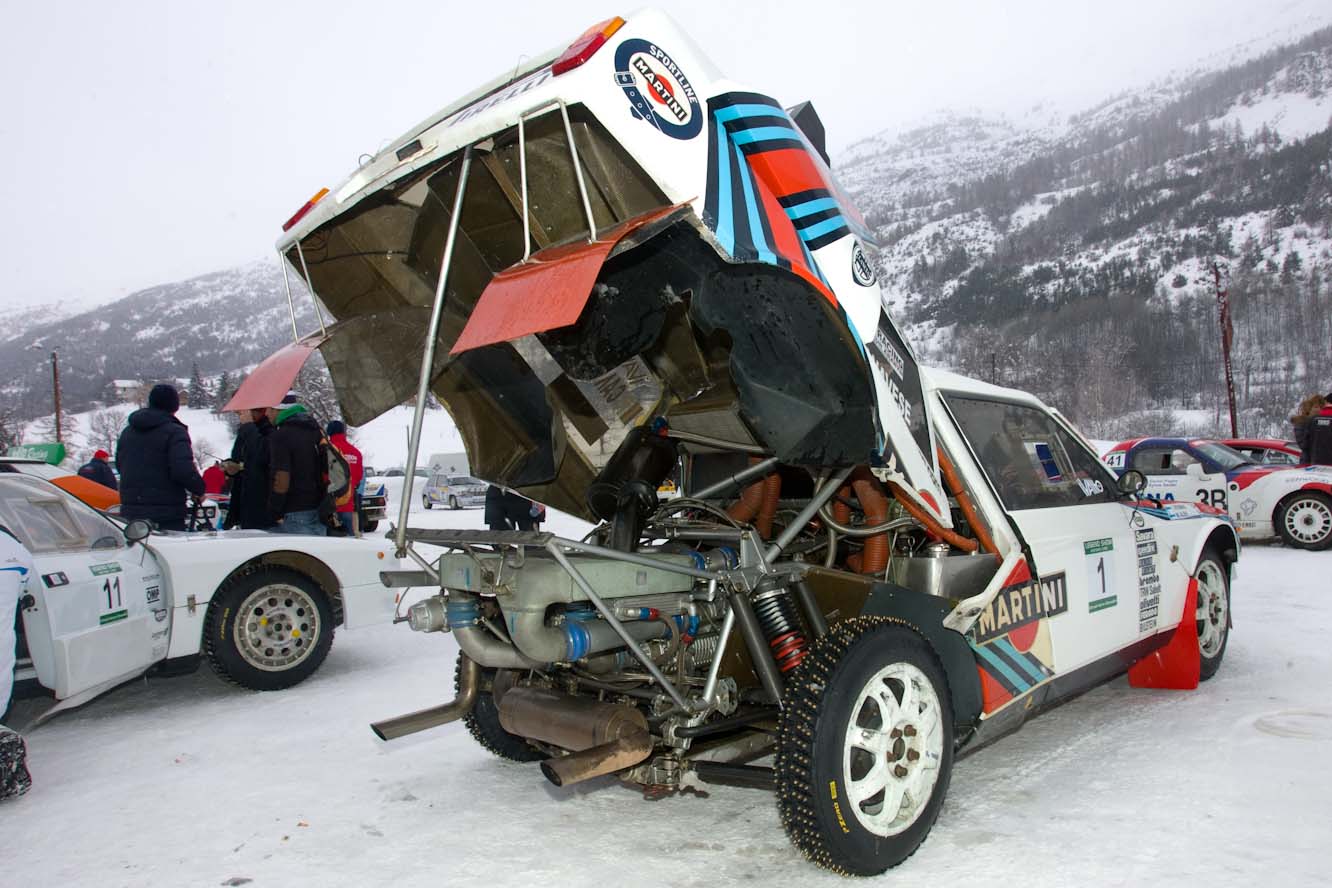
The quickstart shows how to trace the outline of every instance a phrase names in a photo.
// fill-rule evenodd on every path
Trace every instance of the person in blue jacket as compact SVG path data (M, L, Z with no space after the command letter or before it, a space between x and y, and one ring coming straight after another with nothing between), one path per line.
M175 415L180 405L178 391L169 384L157 384L150 392L148 406L129 414L127 427L120 434L116 455L116 465L120 473L121 516L126 519L147 519L163 530L184 531L188 496L202 498L206 487L195 465L189 430Z
M90 460L77 470L78 475L105 486L113 490L118 490L118 483L114 472L109 463L110 455L104 449L97 449Z

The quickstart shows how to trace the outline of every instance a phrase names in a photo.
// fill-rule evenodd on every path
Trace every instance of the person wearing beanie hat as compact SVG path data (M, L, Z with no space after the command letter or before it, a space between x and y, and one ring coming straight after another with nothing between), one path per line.
M119 490L118 482L109 462L110 454L102 449L97 449L90 460L78 469L78 475L114 490Z
M287 403L284 398L284 406L278 412L274 431L268 438L268 512L274 531L293 534L327 535L327 528L319 518L319 508L327 491L325 476L323 433L318 423L301 403Z
M174 386L160 382L151 389L148 400L149 407L158 409L172 415L178 412L180 405L179 393Z
M187 496L202 497L206 487L195 465L190 436L187 427L174 416L180 407L179 395L173 386L159 383L150 391L148 406L131 413L116 447L116 466L120 474L121 516L127 520L146 519L156 524L159 529L185 531Z
M344 422L334 419L327 424L325 431L331 445L341 453L348 465L350 476L350 481L347 493L337 501L337 516L345 534L352 536L360 536L359 527L359 503L364 487L363 457L360 451L348 439Z

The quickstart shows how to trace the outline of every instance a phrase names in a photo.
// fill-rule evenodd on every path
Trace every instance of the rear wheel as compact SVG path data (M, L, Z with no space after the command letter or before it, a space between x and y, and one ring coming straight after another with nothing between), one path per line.
M482 687L471 710L463 719L468 731L480 745L498 757L515 762L528 762L541 761L548 757L533 747L523 738L506 731L500 724L497 706L491 690L499 673L509 671L482 668ZM455 672L455 692L458 687L462 666L460 653Z
M422 497L422 504L424 508L428 510L432 508L433 505L428 496L424 495Z
M1278 531L1287 545L1308 550L1322 550L1332 546L1332 498L1318 491L1303 491L1284 501L1277 510L1276 523Z
M776 768L780 815L788 836L805 857L824 867L843 874L875 875L902 862L914 852L932 828L947 790L953 759L953 732L951 702L944 673L928 643L909 628L884 618L862 617L841 622L817 641L788 688L781 719Z
M1198 583L1196 621L1201 661L1200 670L1200 680L1208 680L1218 671L1227 645L1230 621L1229 602L1229 576L1224 564L1214 552L1208 551L1202 558L1195 573Z
M254 690L278 690L293 686L311 675L326 657L333 641L334 629L331 607L323 590L310 577L285 567L259 566L233 576L214 594L204 626L204 650L214 671L224 679Z

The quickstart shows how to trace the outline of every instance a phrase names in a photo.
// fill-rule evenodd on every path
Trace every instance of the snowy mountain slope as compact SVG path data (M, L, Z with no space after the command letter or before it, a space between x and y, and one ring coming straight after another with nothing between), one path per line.
M264 261L142 290L112 303L64 319L10 332L0 342L0 394L27 417L50 409L49 349L60 349L63 389L67 409L78 411L104 398L109 379L125 378L149 381L188 377L194 363L207 376L251 366L291 339L293 329L281 272L275 261ZM317 325L312 304L296 278L293 282L298 329L307 334Z
M1325 323L1332 301L1326 282L1332 273L1332 129L1332 29L1323 29L1253 59L1118 96L1061 123L1034 112L1031 124L949 114L927 127L861 142L836 172L866 213L883 247L878 257L889 304L930 360L1038 391L1099 433L1113 434L1113 400L1125 410L1167 406L1214 409L1219 375L1212 266L1222 268L1235 306L1236 365L1244 376L1240 402L1257 432L1279 432L1285 409L1308 388L1326 388L1299 354L1306 337L1332 335ZM1092 354L1109 363L1099 382L1086 378ZM1169 405L1161 401L1182 388L1196 400ZM1124 391L1085 397L1090 384Z

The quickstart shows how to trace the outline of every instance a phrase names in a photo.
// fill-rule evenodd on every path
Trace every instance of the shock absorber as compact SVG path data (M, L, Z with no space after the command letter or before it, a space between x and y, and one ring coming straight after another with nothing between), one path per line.
M765 637L768 642L779 670L786 673L798 667L808 652L808 644L793 601L786 585L775 585L767 589L761 588L754 598L754 610Z

